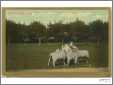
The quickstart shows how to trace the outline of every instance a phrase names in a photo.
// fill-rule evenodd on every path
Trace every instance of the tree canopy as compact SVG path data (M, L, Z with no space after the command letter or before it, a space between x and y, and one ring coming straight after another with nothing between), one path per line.
M17 43L30 42L39 42L39 38L44 42L51 42L51 40L55 42L62 42L62 41L66 35L63 33L67 32L69 36L69 37L73 38L74 41L79 42L87 42L85 41L89 42L96 41L94 42L98 41L99 42L104 41L108 41L108 22L104 22L100 20L96 20L87 24L86 23L82 21L77 19L78 20L69 23L65 23L65 24L61 22L51 23L50 23L46 26L43 24L37 21L32 22L30 25L28 25L12 22L14 21L6 20L6 31L7 37L6 35L7 42Z

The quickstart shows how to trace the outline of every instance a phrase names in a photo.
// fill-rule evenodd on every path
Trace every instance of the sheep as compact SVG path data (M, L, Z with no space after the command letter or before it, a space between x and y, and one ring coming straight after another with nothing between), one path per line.
M62 47L62 51L63 49L66 54L67 61L67 65L69 65L70 62L73 58L74 60L75 65L76 64L79 63L78 60L80 58L85 58L89 59L89 51L87 50L79 50L79 48L78 48L74 45L73 45L72 41L70 44L66 44L63 46ZM88 64L88 61L87 62Z
M77 64L77 62L79 65L78 59L79 61L79 58L84 58L84 57L88 59L89 58L89 54L88 50L80 50L74 45L72 44L74 43L72 43L68 44L62 45L61 49L55 49L57 50L49 54L49 58L48 65L49 66L52 59L52 64L54 68L55 66L55 64L57 60L61 59L65 60L63 62L65 66L67 64L68 66L73 58L75 64ZM87 62L88 64L88 61Z
M51 58L52 60L53 67L55 67L55 64L58 59L62 59L65 60L65 52L63 51L64 50L56 49L56 51L49 54L49 56L48 67L50 64ZM65 62L64 63L65 65Z
M78 55L77 52L73 52L71 49L67 54L66 57L67 55L67 65L69 65L71 60L75 59L74 60L74 63L78 63L77 62Z
M77 55L78 53L77 57L78 55L77 60L77 62L79 58L83 58L84 57L88 59L89 59L89 51L87 50L78 50ZM87 62L88 64L88 61ZM79 62L78 63L79 65Z
M77 47L72 45L71 43L71 45L65 44L66 45L62 46L62 51L63 49L66 55L67 61L67 65L69 65L71 60L74 59L76 60L74 60L76 64L77 60L77 57L78 55L76 51L78 51L78 48ZM70 46L74 47L72 51L72 48Z

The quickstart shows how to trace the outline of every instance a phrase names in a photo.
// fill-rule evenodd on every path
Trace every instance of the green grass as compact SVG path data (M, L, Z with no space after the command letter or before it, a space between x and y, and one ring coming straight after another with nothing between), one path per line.
M49 67L47 66L49 57L48 58L49 53L54 51L56 48L60 48L61 47L61 43L49 43L41 44L39 47L38 43L31 43L27 44L20 43L16 44L8 44L7 47L6 66L7 70L27 69L44 69ZM90 57L89 62L91 67L106 67L108 62L108 57L107 46L104 42L104 44L101 43L98 47L97 44L93 43L75 43L77 47L81 49L85 49L89 51L90 55ZM74 67L73 65L72 67Z

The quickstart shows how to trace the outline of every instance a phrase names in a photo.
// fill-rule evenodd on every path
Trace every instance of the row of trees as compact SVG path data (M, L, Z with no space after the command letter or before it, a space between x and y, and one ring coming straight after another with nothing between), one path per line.
M7 37L6 35L7 42L16 43L20 43L27 42L25 43L32 42L40 42L38 41L45 42L62 42L64 38L65 37L66 37L65 33L67 33L70 38L77 42L85 41L89 42L94 41L92 42L96 41L100 42L101 41L107 41L108 39L108 22L104 22L100 20L98 20L88 23L90 24L84 24L86 23L80 20L77 20L73 22L67 23L58 22L53 24L54 23L50 23L46 26L43 24L37 21L35 21L29 25L22 24L16 23L12 21L8 20L6 20L6 33Z

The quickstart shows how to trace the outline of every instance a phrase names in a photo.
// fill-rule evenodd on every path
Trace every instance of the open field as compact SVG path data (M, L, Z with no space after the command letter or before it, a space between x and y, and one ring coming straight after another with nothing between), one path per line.
M39 43L20 43L14 44L14 43L12 44L8 44L7 47L6 65L7 70L16 70L33 69L46 69L50 67L47 66L48 62L49 56L48 56L50 52L53 52L56 48L60 48L61 47L61 43L46 43L39 45L37 44ZM90 67L106 67L108 64L108 49L106 44L105 43L101 43L98 47L97 44L93 43L75 43L76 46L81 49L85 49L89 51L90 55L90 57L89 61ZM71 67L69 68L73 68L75 67ZM80 67L79 65L78 67Z

